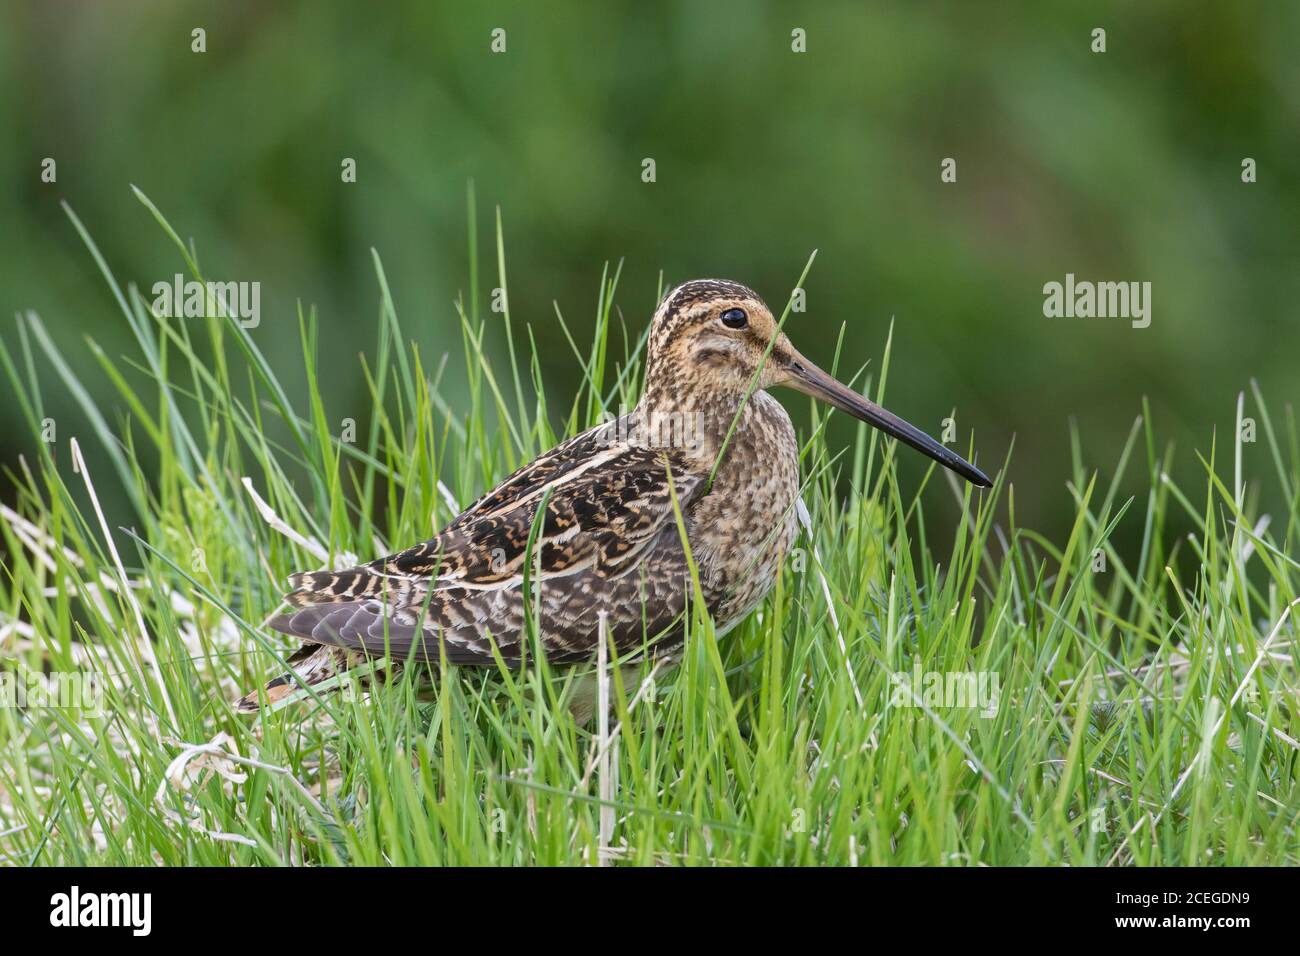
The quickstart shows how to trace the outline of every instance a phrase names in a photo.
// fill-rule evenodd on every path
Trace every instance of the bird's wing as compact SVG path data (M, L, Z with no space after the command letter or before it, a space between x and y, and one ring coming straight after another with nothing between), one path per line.
M675 520L673 493L683 510L702 493L705 482L680 456L609 440L598 428L562 445L515 474L464 512L438 536L390 556L355 568L294 575L295 590L285 598L301 610L274 620L271 626L313 642L419 660L438 660L440 636L452 663L492 664L492 641L506 660L518 660L524 616L524 579L529 579L543 646L554 661L584 658L594 649L600 612L619 646L631 646L671 624L684 606L686 565Z

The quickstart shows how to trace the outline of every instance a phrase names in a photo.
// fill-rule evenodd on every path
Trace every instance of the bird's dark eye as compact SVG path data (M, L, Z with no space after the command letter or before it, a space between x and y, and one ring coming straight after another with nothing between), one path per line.
M733 329L741 329L747 326L747 316L744 310L739 308L732 308L725 311L721 314L721 320L726 327Z

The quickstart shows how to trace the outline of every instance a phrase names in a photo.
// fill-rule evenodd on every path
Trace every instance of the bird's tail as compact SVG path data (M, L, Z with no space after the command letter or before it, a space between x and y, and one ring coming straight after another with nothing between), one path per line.
M350 602L372 598L391 597L392 583L378 572L373 563L335 571L300 572L290 575L289 580L293 590L284 596L287 602L296 607L307 607L312 605Z
M335 646L308 640L286 662L292 670L267 683L262 690L248 693L236 702L236 711L250 713L275 704L304 689L322 684L367 661L364 655ZM306 609L322 605L329 607L354 603L360 600L385 594L385 580L375 573L374 563L335 571L302 572L291 575L289 580L293 590L284 597L293 608ZM305 630L295 627L292 613L270 621L274 629L304 637L311 637L311 627ZM369 675L370 679L395 676L401 665L389 665L385 670Z
M359 653L329 645L305 644L287 660L290 671L268 682L262 690L250 692L236 702L236 711L242 713L254 713L265 707L270 707L307 688L314 688L366 662L366 658ZM376 680L386 680L396 675L401 664L388 664L357 679L362 688ZM334 692L347 685L337 684L328 690Z

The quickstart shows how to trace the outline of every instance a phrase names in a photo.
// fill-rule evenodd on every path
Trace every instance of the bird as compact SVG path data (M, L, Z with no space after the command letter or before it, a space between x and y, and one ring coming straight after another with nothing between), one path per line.
M683 644L688 606L701 598L720 637L743 621L771 590L798 534L799 446L789 414L769 390L784 386L825 402L934 459L979 488L993 485L985 473L927 434L833 378L797 351L762 298L743 283L702 278L677 285L662 298L649 324L642 395L635 408L556 445L484 494L433 537L393 554L347 569L291 574L286 612L269 620L271 629L302 639L286 673L237 701L236 710L251 713L368 662L385 661L390 675L403 664L518 667L539 650L552 665L575 665L595 660L602 638L621 656L644 651L671 661Z

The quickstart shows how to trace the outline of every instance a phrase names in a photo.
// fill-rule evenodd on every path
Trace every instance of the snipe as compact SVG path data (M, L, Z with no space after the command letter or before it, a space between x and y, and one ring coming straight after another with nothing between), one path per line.
M553 664L587 661L595 655L602 616L620 654L648 646L661 654L682 641L681 617L693 589L673 503L679 508L705 600L720 633L740 622L768 592L797 535L798 447L789 416L766 389L783 385L821 399L920 451L980 487L992 484L983 472L916 428L836 381L796 351L758 295L743 284L699 279L673 289L658 307L650 330L644 395L633 412L566 441L516 472L460 514L437 537L350 570L296 573L286 600L296 609L271 621L272 627L306 642L288 661L293 670L238 703L248 711L373 657L438 664L441 650L451 664L496 666L492 643L507 664L518 664L533 646L525 633L524 579L530 532L537 527L528 573L541 645Z

